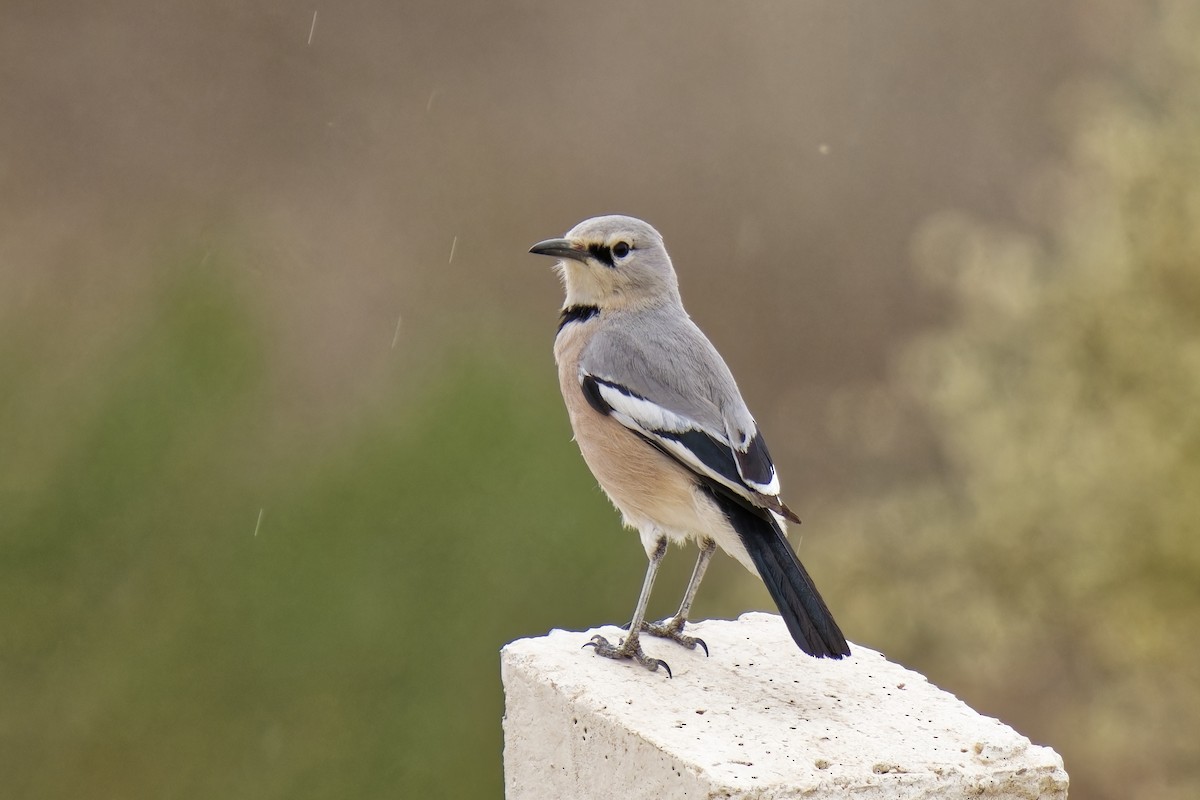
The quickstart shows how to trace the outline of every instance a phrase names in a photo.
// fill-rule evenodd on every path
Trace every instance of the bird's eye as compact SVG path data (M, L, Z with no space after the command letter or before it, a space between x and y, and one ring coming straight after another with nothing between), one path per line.
M627 256L632 249L628 243L622 241L617 243L612 247L611 251L614 256L618 258L623 258Z

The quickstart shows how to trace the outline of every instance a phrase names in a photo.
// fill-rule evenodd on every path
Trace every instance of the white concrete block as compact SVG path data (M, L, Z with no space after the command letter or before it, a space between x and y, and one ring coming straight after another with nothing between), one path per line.
M759 800L831 797L871 800L921 798L1066 799L1068 780L1061 758L1050 748L1038 746L999 721L981 715L914 672L887 661L880 653L852 644L853 656L841 661L813 659L798 651L779 616L751 612L734 621L712 620L690 624L687 632L707 640L712 657L648 636L642 641L647 654L667 660L675 677L599 657L581 646L597 631L615 642L624 633L613 626L586 632L551 631L546 637L517 640L502 649L502 674L506 695L504 768L507 800L550 800L602 798L739 798Z

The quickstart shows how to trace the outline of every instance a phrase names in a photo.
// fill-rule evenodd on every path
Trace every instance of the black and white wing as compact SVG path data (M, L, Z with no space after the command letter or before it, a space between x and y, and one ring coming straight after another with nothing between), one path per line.
M590 405L598 412L608 415L693 472L757 507L767 509L795 522L800 520L779 498L779 482L763 437L747 412L742 426L736 426L724 419L720 428L679 410L685 403L671 401L679 398L654 398L638 392L612 377L591 373L581 367L580 386Z

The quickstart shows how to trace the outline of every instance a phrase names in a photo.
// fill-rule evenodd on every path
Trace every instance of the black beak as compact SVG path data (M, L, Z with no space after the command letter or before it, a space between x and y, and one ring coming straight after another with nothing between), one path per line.
M568 239L558 238L560 239L550 239L539 242L530 248L529 253L551 256L551 257L573 259L582 262L586 262L590 255L589 251Z

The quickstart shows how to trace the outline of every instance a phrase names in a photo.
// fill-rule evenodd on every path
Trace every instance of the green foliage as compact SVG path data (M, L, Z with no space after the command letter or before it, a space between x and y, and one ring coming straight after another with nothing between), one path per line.
M103 345L85 377L63 385L37 374L45 360L33 336L9 336L17 344L0 355L4 380L5 502L0 524L1 684L0 767L7 795L26 797L294 797L500 796L501 708L497 650L508 639L622 616L634 599L644 559L634 536L624 535L571 444L546 350L476 348L474 355L449 355L437 372L398 375L387 410L351 421L349 434L308 438L276 422L265 338L230 267L185 265L166 269L149 318L131 315L122 336Z
M854 600L854 614L870 628L857 634L924 669L949 688L1064 753L1075 796L1123 798L1200 796L1200 647L1200 302L1200 18L1194 3L1161 4L1137 55L1139 69L1134 83L1099 82L1072 86L1063 94L1074 121L1067 163L1037 176L1030 196L1051 231L1048 236L1000 228L949 213L930 220L916 240L916 256L933 284L952 293L959 309L953 323L902 350L890 394L891 407L913 409L935 433L942 467L865 501L842 520L847 545L838 556L869 590Z

